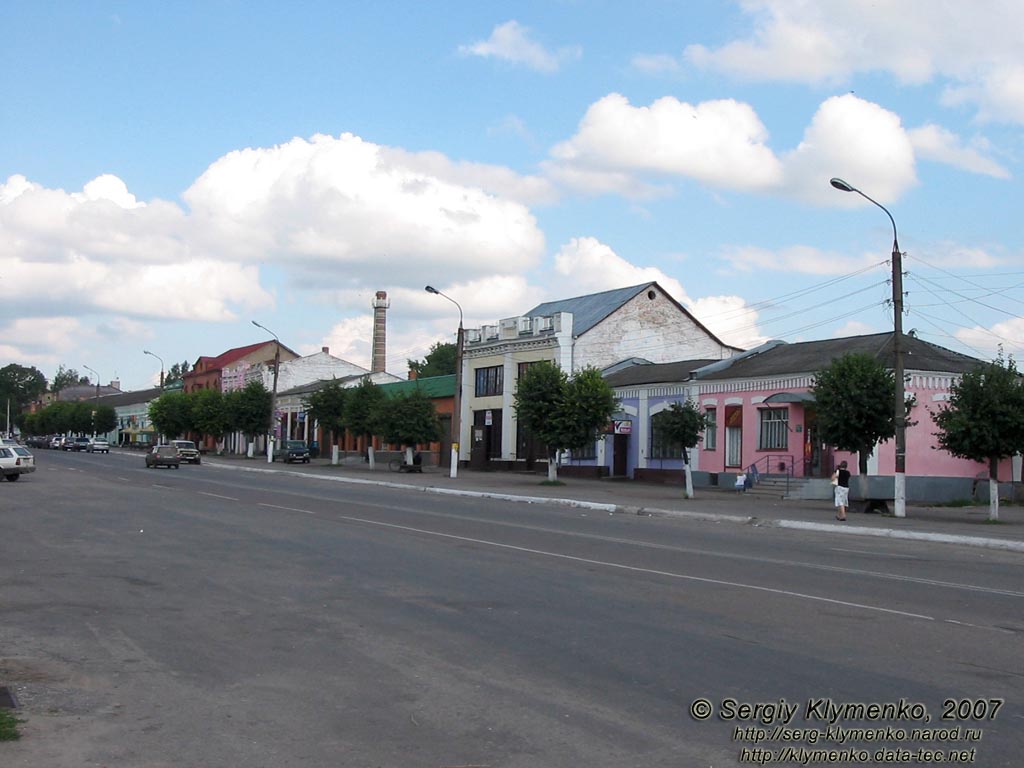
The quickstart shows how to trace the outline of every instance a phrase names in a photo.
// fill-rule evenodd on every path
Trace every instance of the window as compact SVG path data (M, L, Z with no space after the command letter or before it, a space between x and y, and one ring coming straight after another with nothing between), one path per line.
M596 460L597 456L597 442L594 441L579 449L575 449L571 451L571 459L576 460Z
M479 368L475 371L476 376L475 395L479 397L498 395L502 394L503 390L503 366L498 366Z
M706 417L706 427L704 435L703 447L707 450L715 450L717 447L717 408L707 408L705 413Z
M683 446L676 442L669 440L665 434L662 424L665 414L661 413L653 415L650 422L651 430L650 458L655 459L681 459Z
M769 408L760 410L760 427L759 450L783 450L788 448L788 408Z

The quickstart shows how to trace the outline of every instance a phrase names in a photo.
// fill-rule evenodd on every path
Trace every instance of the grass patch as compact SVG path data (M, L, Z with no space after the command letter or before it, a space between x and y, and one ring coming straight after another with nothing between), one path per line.
M0 708L0 741L10 741L20 739L20 734L18 730L18 724L24 722L15 715L14 711L6 708Z
M545 480L538 484L544 486L562 486L567 485L563 482L558 480Z

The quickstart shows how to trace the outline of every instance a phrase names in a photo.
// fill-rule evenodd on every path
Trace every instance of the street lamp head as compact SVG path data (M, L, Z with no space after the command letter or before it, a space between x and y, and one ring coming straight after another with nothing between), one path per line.
M439 291L433 287L429 285L427 285L424 290L432 294L439 294Z
M839 178L833 178L829 181L833 187L844 192L856 192L857 190L850 184Z

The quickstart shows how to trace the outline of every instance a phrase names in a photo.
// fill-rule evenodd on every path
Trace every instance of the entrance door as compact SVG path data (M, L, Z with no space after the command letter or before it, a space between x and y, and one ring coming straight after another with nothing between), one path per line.
M629 434L615 434L613 441L613 461L612 472L613 476L620 477L628 476L628 468Z

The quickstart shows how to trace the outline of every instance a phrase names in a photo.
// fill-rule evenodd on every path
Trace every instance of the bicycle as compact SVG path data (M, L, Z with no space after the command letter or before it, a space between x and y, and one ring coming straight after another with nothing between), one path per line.
M395 458L389 461L389 470L395 472L411 472L422 473L422 457L417 452L411 464L400 458Z

